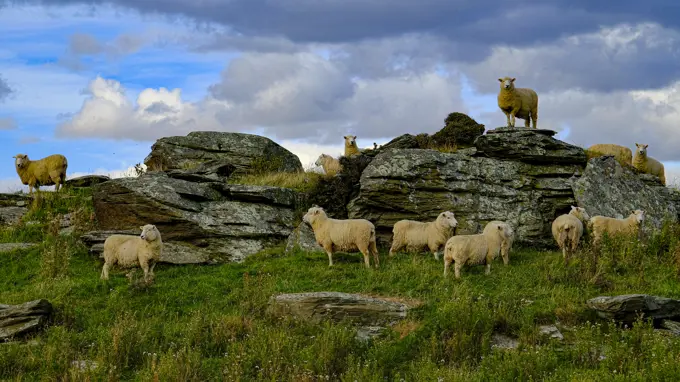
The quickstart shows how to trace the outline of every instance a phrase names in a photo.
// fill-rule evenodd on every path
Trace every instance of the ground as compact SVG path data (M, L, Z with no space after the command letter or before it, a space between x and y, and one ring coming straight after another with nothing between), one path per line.
M0 232L0 242L32 241L44 243L37 248L0 254L0 303L15 304L41 298L51 300L57 311L46 329L21 343L0 344L0 380L176 380L385 381L624 380L670 380L680 374L680 339L654 329L646 322L624 330L601 320L586 308L585 300L600 295L643 293L672 297L680 296L678 280L678 227L669 226L644 244L621 241L598 255L589 250L566 268L559 252L514 248L507 268L497 258L487 276L482 266L463 268L461 280L442 278L443 266L428 254L400 254L391 260L382 252L380 269L365 270L360 254L339 254L334 257L336 265L329 270L326 254L295 253L284 256L281 247L250 257L244 263L213 266L156 266L156 281L148 287L127 279L124 271L113 271L109 283L99 280L102 261L88 254L75 236L60 237L57 233L59 215L74 210L80 231L88 229L91 207L84 190L67 199L51 196L36 204L27 219L41 224ZM381 338L367 343L358 341L349 327L341 324L313 324L269 317L264 313L269 297L276 293L336 291L419 300L423 305L411 311L409 319ZM491 347L493 332L517 338L521 346L514 351ZM562 327L563 341L541 338L537 326L557 323Z

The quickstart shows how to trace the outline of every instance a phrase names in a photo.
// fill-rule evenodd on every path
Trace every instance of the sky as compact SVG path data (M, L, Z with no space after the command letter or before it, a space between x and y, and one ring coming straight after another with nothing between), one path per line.
M343 152L343 135L357 135L359 147L372 147L405 133L432 133L442 128L448 112L465 112L490 129L505 125L505 117L496 104L500 76L516 77L516 87L530 87L539 93L538 127L558 131L558 139L585 147L598 143L615 143L635 149L635 142L648 144L649 155L665 163L668 183L680 183L680 2L667 0L603 2L582 1L480 0L211 0L79 1L73 0L0 0L0 158L0 192L27 191L17 177L11 157L22 152L34 160L57 152L68 156L68 178L92 173L124 177L148 155L155 139L202 130L262 134L294 152L308 169L321 152L336 156Z

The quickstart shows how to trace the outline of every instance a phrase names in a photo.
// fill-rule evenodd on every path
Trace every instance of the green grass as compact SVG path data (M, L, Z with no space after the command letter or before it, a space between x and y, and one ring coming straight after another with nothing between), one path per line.
M268 172L264 173L260 173L237 176L229 179L229 183L253 185L270 186L293 189L300 192L307 192L313 190L317 185L319 180L326 175L323 174L310 172Z
M15 304L46 297L57 309L46 330L20 343L0 344L0 380L157 380L162 381L245 380L308 381L329 380L352 381L394 381L617 380L673 380L680 371L680 340L656 331L643 322L624 330L596 318L585 306L586 299L600 295L646 293L672 297L680 295L678 276L680 229L670 225L643 244L619 241L600 252L585 250L572 265L565 267L559 253L517 248L511 252L511 264L506 268L498 258L487 277L482 267L463 267L461 280L442 278L443 266L427 254L401 254L392 259L382 254L380 270L365 270L360 254L336 254L334 268L329 270L325 254L294 253L285 257L279 247L251 257L243 263L214 266L157 266L155 282L143 288L127 280L124 271L113 271L109 282L100 282L101 261L89 255L74 237L58 237L53 223L60 213L73 210L82 215L80 231L88 228L86 194L70 194L74 198L42 201L31 214L41 226L27 234L20 229L5 230L0 237L3 243L26 237L45 242L35 249L0 254L0 303ZM267 299L275 293L337 291L419 300L423 304L411 311L409 319L380 339L367 343L358 342L349 326L327 323L318 325L266 316ZM508 351L491 348L490 342L493 331L520 339L520 348ZM540 338L537 326L557 322L565 326L563 343ZM73 361L95 361L99 367L83 371L71 365Z

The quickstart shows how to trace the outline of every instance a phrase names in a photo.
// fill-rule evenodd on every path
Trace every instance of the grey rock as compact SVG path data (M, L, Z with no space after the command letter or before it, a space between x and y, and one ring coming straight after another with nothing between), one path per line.
M0 225L12 225L17 224L28 211L27 206L33 198L26 194L20 193L0 193Z
M516 339L503 334L497 333L493 333L491 337L491 348L497 348L507 350L511 350L516 349L519 345L519 341Z
M161 260L176 263L203 263L241 261L248 256L271 246L283 244L295 227L295 211L299 197L295 191L276 187L215 183L199 183L173 178L162 172L148 172L136 178L118 178L93 187L93 203L100 231L133 230L137 235L139 227L148 224L155 224L161 233L168 255L164 255Z
M628 294L630 295L608 296L600 296L587 300L587 306L591 309L595 310L598 316L605 319L613 320L630 325L637 320L639 314L643 314L643 318L651 318L655 320L668 319L672 319L680 317L680 300L642 294Z
M573 191L578 205L585 208L591 217L598 215L613 217L619 216L625 218L634 210L641 209L646 212L646 222L657 228L661 226L663 220L667 218L677 222L678 216L677 202L665 187L650 186L631 170L623 167L611 156L604 156L590 159L582 176L573 182Z
M562 334L558 328L554 325L543 325L539 327L539 334L545 336L546 336L552 339L563 340L564 338Z
M216 159L198 164L197 167L190 169L172 169L167 171L168 176L173 178L202 183L209 182L217 182L226 180L237 168L227 159Z
M298 225L298 227L289 235L285 249L286 254L298 249L307 252L320 252L325 253L324 249L317 243L313 230L308 224L303 222Z
M475 140L475 146L479 154L483 154L489 157L494 158L517 160L529 163L564 164L573 164L585 166L586 162L586 154L583 148L558 140L552 137L556 132L551 130L512 128L500 128L489 131Z
M187 136L176 136L160 138L152 147L152 152L145 158L144 162L149 171L186 170L197 169L209 173L210 166L217 163L234 165L234 173L242 173L254 170L258 171L295 172L303 170L301 162L297 156L266 137L251 134L204 131L190 132ZM213 173L221 177L216 169Z
M680 322L669 320L662 320L661 322L661 326L676 336L680 336Z
M37 243L0 243L0 253L6 252L10 252L15 250L24 249L29 249L34 247L38 245Z
M76 188L85 188L94 186L94 185L108 181L112 178L102 175L86 175L84 176L67 179L64 186L68 186Z
M6 305L0 304L0 340L6 340L19 337L39 329L45 324L53 310L51 303L43 298L18 305Z

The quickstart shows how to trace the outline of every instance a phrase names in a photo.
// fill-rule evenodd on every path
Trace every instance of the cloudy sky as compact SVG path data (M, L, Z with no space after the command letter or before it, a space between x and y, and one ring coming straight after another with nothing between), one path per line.
M69 158L69 177L92 172L119 176L146 157L155 139L197 130L238 131L265 135L299 155L304 165L310 165L322 151L337 156L343 151L342 135L356 134L361 148L383 143L402 133L437 132L449 111L465 112L490 128L505 125L505 117L495 104L499 77L514 76L518 87L533 87L539 94L539 127L557 130L560 138L574 144L615 143L634 148L636 142L649 144L649 154L665 163L669 182L678 181L680 161L680 2L668 0L603 2L588 1L472 0L148 0L142 1L0 0L0 139L5 165L0 165L0 192L21 189L11 156L23 152L36 159L57 152Z

